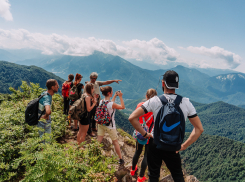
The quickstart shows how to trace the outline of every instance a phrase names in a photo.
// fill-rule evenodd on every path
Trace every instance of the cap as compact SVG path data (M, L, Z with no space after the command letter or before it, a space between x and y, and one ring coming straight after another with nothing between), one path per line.
M178 89L179 87L179 76L175 71L171 70L168 71L164 73L166 74L163 75L163 79L167 88L170 89Z

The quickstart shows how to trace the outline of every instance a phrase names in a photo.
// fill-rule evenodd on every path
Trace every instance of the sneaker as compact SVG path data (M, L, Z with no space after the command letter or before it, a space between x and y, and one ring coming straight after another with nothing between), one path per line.
M131 172L130 170L131 175L131 177L132 175L133 177L138 169L137 164L134 171L133 169L132 171L132 166L131 168Z
M120 166L122 164L124 164L124 160L122 159L120 159L119 162Z
M137 182L144 182L148 179L144 176L143 177L139 177L137 178Z

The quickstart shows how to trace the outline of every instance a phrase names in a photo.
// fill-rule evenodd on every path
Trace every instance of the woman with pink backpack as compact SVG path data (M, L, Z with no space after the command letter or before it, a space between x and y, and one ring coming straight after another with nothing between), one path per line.
M122 97L123 93L121 91L117 91L111 101L110 98L112 97L113 93L112 87L108 86L104 86L106 87L101 87L100 89L102 93L105 97L104 99L100 101L99 105L96 110L95 118L95 122L96 120L98 124L98 134L97 132L99 142L103 142L102 141L106 131L109 135L115 148L115 150L119 157L119 164L124 164L124 163L117 138L117 133L115 121L115 113L116 109L125 109L124 102ZM115 103L115 100L118 95L120 100L120 105Z
M142 152L144 145L145 147L144 157L141 163L140 175L138 176L137 181L138 182L143 182L147 180L147 179L144 175L145 171L147 167L147 156L149 139L145 139L140 133L135 130L133 136L136 140L136 150L133 158L131 170L131 175L134 176L138 169L137 163ZM153 120L154 120L152 112L149 112L140 117L139 120L140 123L145 130L148 130L145 132L151 132L154 123ZM157 95L157 93L155 89L148 89L146 93L146 99L148 100L153 97ZM140 107L145 102L142 102L137 105L136 109Z

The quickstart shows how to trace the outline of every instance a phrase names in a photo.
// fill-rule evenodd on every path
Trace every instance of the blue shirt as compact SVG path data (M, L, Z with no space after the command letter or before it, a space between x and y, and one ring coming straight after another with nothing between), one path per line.
M44 96L39 100L38 117L39 115L39 118L43 111L44 111L43 115L47 114L46 113L45 108L46 105L50 105L51 107L52 101L52 96L48 93L47 92L48 91L43 92L41 95L45 94L46 93L48 94Z

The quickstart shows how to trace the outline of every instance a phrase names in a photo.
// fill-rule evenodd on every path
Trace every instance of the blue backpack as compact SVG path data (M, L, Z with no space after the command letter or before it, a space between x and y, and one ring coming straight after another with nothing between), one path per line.
M176 151L180 150L182 142L183 142L185 133L185 119L182 111L180 107L179 106L182 100L181 96L177 95L176 99L173 101L168 102L168 101L164 95L158 96L162 103L162 106L159 111L156 118L155 122L154 133L154 143L157 145L156 148L169 151Z

